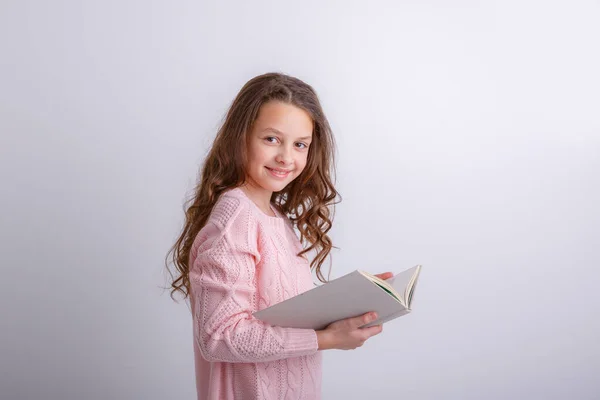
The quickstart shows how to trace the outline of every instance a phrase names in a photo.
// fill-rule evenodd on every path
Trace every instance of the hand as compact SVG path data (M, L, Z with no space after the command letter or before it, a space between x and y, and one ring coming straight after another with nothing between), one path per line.
M383 280L386 280L394 276L392 272L384 272L386 273L377 274L373 275Z
M376 325L365 329L360 327L378 319L376 313L372 312L355 317L345 319L334 322L329 325L323 330L317 331L318 350L335 349L350 350L362 346L367 339L382 332L382 325Z

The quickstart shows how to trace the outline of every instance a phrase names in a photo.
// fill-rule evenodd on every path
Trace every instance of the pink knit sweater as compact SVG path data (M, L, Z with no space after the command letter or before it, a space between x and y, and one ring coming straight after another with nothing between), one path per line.
M288 218L276 211L277 217L267 216L237 187L222 194L216 204L206 225L197 235L190 254L191 303L193 316L194 348L198 400L213 399L321 399L321 352L317 351L318 346L316 332L310 329L297 329L269 326L254 318L252 313L299 294L314 287L308 260L297 255L302 246Z

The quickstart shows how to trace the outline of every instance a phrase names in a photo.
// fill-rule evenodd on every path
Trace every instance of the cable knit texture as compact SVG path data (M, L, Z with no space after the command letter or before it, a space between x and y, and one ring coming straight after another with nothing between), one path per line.
M321 399L321 355L318 349L316 331L309 329L296 329L270 326L254 318L252 313L299 294L314 287L308 260L297 255L302 246L288 218L276 211L276 218L266 215L238 188L223 193L218 200L207 223L196 237L190 256L191 302L194 326L194 347L198 400L229 399Z

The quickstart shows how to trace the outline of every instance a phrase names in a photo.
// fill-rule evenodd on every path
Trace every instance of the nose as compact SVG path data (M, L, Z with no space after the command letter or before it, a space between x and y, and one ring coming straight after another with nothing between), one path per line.
M292 155L292 149L287 146L281 146L276 157L276 161L279 163L286 165L290 164L293 160Z

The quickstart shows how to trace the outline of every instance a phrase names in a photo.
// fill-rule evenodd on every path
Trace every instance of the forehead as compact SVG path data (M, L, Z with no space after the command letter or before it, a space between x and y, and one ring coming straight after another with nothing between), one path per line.
M313 122L308 112L300 108L290 104L279 102L269 102L262 105L257 118L254 124L254 133L259 134L266 131L278 134L283 136L296 138L305 137L312 137L313 126Z

